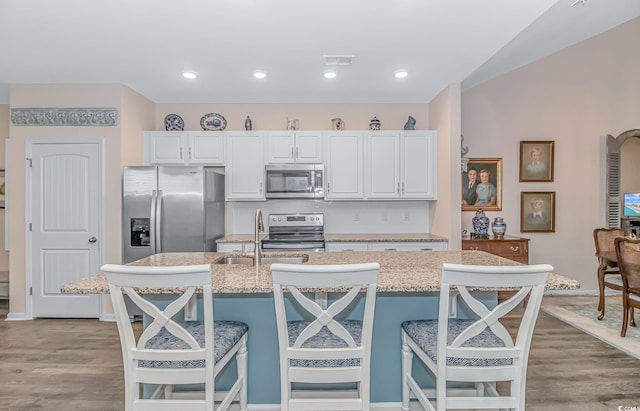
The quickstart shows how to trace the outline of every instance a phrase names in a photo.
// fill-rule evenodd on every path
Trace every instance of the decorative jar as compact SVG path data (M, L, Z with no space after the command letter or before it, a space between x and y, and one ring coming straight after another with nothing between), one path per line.
M472 222L474 230L474 236L487 236L490 222L489 218L487 217L482 209L478 209L475 215L472 219Z
M503 218L501 217L496 217L493 222L492 225L492 231L495 236L499 238L503 237L506 231L506 227L507 225Z

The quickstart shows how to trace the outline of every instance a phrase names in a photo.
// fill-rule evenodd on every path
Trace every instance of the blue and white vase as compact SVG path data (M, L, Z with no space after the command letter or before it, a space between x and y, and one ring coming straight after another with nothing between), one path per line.
M487 217L482 209L478 209L475 215L472 219L472 222L474 230L474 236L487 236L488 231L490 222L489 218Z
M503 218L501 217L496 217L493 222L492 225L492 231L495 236L499 238L505 237L504 236L506 231L506 227L507 225Z

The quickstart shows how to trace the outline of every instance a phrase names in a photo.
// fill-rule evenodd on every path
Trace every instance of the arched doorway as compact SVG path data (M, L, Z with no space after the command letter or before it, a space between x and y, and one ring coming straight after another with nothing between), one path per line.
M622 161L625 157L629 158L623 150L623 144L628 140L635 137L640 139L640 129L632 129L622 133L616 137L609 135L606 136L606 196L607 200L606 209L606 223L607 227L620 227L621 207L621 195L626 191L640 191L640 171L637 175L637 179L625 177L625 175L634 174L634 170L638 170L640 166L640 162ZM637 151L640 152L640 140L633 140L633 148L630 150L632 155ZM632 147L629 143L624 147Z

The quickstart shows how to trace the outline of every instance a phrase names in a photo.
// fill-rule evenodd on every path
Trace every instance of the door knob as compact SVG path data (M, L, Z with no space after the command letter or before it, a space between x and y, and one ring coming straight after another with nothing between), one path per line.
M95 237L91 237L87 240L91 243L95 243L97 240L97 238Z

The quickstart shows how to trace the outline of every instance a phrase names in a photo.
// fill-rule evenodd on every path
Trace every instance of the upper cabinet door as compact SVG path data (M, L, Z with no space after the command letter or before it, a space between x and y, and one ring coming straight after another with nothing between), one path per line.
M218 132L203 131L201 132L188 132L188 164L203 165L225 165L224 133Z
M364 170L363 157L363 144L364 138L362 132L335 132L326 135L326 178L325 199L362 199L364 196L364 187L363 176Z
M280 132L270 132L267 136L267 162L271 164L287 163L291 163L295 162L295 134L291 131L284 131Z
M406 131L401 133L401 152L402 156L401 165L401 194L402 198L413 199L424 199L433 200L437 199L437 132L432 130L427 131Z
M235 201L242 200L252 201L265 199L264 188L264 177L265 173L264 164L264 150L263 146L264 136L262 133L249 132L229 132L227 135L227 165L225 171L225 185L226 199Z
M144 133L145 147L145 165L225 165L224 133L203 131L202 132L160 131L150 131Z
M322 141L320 132L303 132L283 131L281 132L270 132L267 136L267 162L271 164L288 163L322 163Z
M167 131L165 132L157 131L144 132L145 150L145 165L152 165L175 164L185 164L188 153L185 153L183 146L183 141L186 137L187 133L178 131Z
M400 181L400 134L396 131L378 131L367 133L365 145L365 196L370 199L396 199L400 197L401 182Z
M296 162L301 163L322 163L323 159L323 155L322 132L296 132L295 135L296 138L295 155Z

